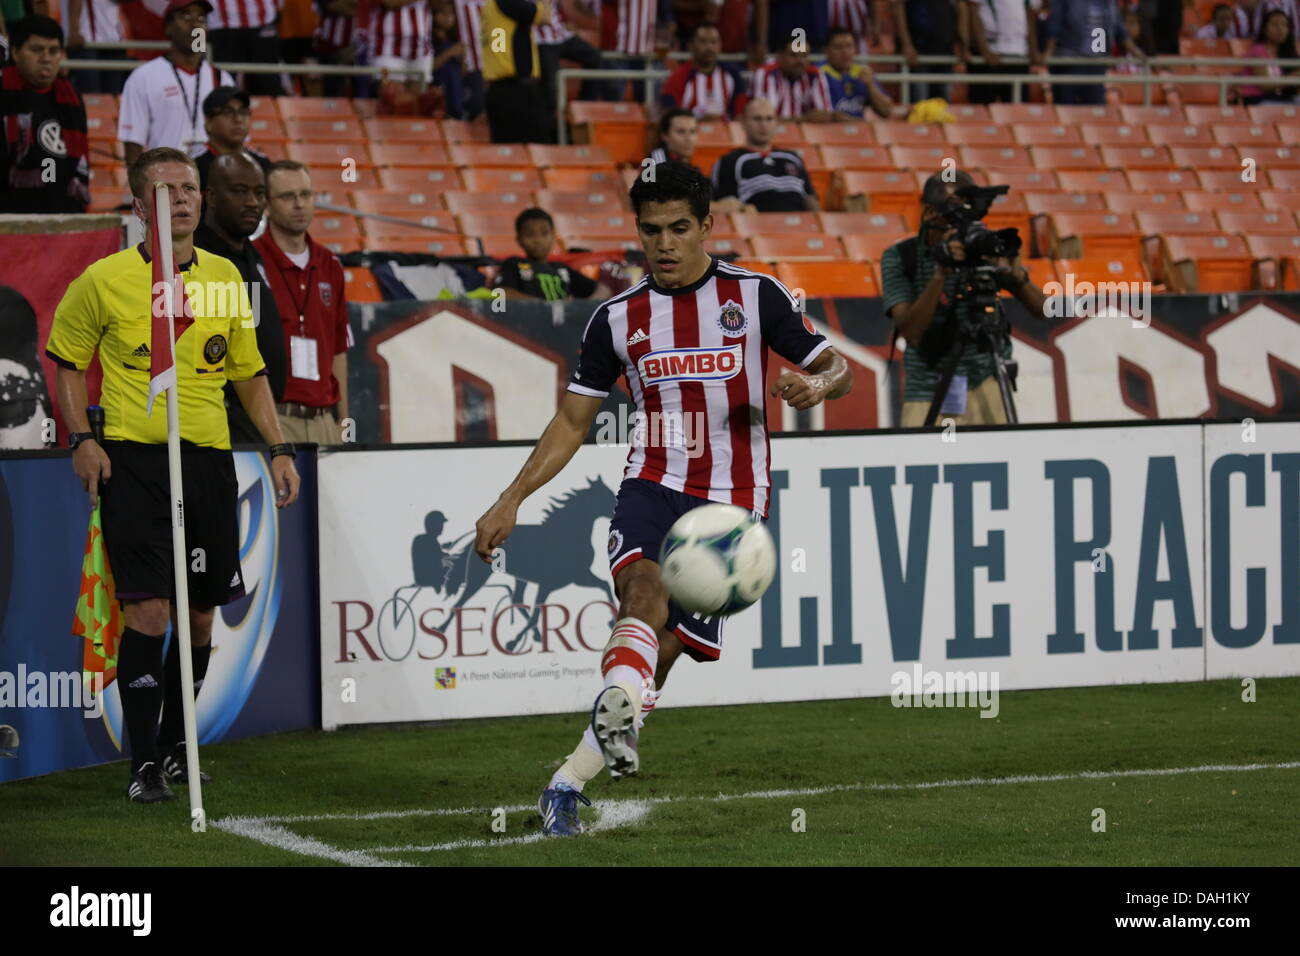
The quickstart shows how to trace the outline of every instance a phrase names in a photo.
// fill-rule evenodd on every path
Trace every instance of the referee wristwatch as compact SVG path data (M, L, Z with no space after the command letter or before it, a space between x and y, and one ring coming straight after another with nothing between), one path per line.
M294 444L287 442L270 445L269 452L272 459L281 456L295 457L296 453Z
M69 434L67 441L68 448L75 451L82 442L95 438L94 432L75 432Z

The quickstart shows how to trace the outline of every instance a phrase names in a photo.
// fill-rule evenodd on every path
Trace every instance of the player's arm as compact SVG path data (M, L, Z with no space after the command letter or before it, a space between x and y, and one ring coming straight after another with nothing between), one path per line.
M604 398L566 391L555 414L519 473L494 504L476 523L475 550L484 561L491 561L492 552L505 540L514 528L519 505L536 490L546 484L566 466L581 445Z
M259 374L250 379L232 382L238 398L265 442L269 445L280 444L284 441L267 375ZM273 483L277 491L277 507L285 507L297 499L300 486L300 479L292 456L282 455L271 458Z
M85 433L91 431L86 411L88 396L85 370L66 367L60 364L57 370L56 384L57 400L70 433ZM92 509L96 503L99 484L111 478L111 464L106 452L93 438L80 443L72 456L74 472L89 496Z
M794 409L811 409L825 400L839 399L851 390L853 378L851 369L845 359L832 348L826 348L807 368L808 375L789 371L783 373L772 386L770 391L773 396L779 396Z
M801 305L783 284L774 279L765 279L760 283L759 295L760 325L765 344L788 361L802 368L802 372L786 371L771 385L770 394L781 398L796 409L812 408L826 399L838 398L848 393L852 385L852 373L843 357L837 354L823 335L819 333L801 309Z
M87 433L91 431L86 411L88 396L86 370L95 355L105 326L101 317L104 311L95 282L86 271L72 282L56 308L45 353L57 366L55 386L57 402L70 433ZM111 465L107 454L95 439L81 442L73 454L73 469L94 507L100 482L111 478Z

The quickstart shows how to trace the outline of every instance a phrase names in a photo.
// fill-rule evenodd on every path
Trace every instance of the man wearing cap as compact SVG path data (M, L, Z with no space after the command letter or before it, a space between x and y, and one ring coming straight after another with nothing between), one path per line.
M144 150L165 146L175 148L195 157L204 151L207 138L200 117L200 106L208 95L219 86L234 86L231 76L206 62L206 17L213 8L207 0L170 0L163 14L164 31L172 47L163 55L145 63L130 73L123 90L119 109L118 138L122 143L128 168Z
M250 96L235 86L222 86L212 91L203 101L204 127L208 137L204 151L194 158L199 171L201 189L206 190L209 171L215 158L221 155L242 152L254 159L262 168L264 173L269 172L272 162L267 156L244 145L249 133L251 117Z

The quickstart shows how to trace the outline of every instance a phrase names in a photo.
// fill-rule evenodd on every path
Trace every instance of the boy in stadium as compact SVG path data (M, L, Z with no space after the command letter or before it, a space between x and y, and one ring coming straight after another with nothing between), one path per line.
M798 410L847 394L853 381L846 362L801 314L791 293L776 279L713 259L704 248L712 227L710 182L691 166L671 161L656 165L653 180L638 176L630 193L650 274L597 308L584 333L579 362L558 410L516 478L477 523L476 551L486 562L514 529L520 504L559 473L580 447L600 406L621 375L625 377L639 417L675 412L700 424L675 434L703 435L702 448L669 442L633 443L610 527L608 554L620 608L600 665L604 683L581 741L549 781L538 802L545 834L569 835L581 832L577 803L591 804L581 789L606 766L615 780L638 772L637 738L644 714L652 710L673 663L683 651L698 661L720 658L722 619L692 616L671 601L661 581L657 557L666 532L684 512L712 501L734 504L766 518L770 481L764 390L768 347L805 371L783 373L770 390Z
M602 284L590 279L577 270L548 259L556 241L553 219L545 210L534 207L523 210L515 219L516 240L525 253L524 257L509 257L503 262L493 287L505 290L506 299L523 298L538 298L550 302L574 298L608 297L610 291Z

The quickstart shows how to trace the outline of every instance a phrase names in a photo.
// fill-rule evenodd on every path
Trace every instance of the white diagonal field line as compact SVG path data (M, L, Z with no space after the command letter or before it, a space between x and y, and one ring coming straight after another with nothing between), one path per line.
M1201 773L1227 773L1300 769L1300 761L1285 762L1108 771L1084 771L1044 775L1019 775L989 778L965 778L909 783L854 783L810 788L766 790L708 796L686 796L600 801L597 821L587 827L588 832L600 832L639 824L656 804L707 802L716 803L755 799L779 799L847 792L887 792L981 786L998 786L1084 780L1173 776ZM355 866L408 865L379 858L386 854L443 852L460 849L526 845L547 839L540 831L517 837L465 839L435 844L369 848L363 851L338 849L311 838L299 836L279 824L350 820L361 821L415 817L491 815L495 812L517 813L535 809L536 803L492 808L441 808L286 816L224 818L213 822L213 827L284 850Z

